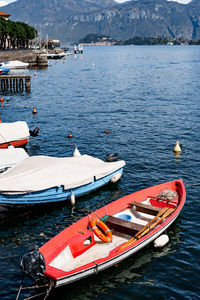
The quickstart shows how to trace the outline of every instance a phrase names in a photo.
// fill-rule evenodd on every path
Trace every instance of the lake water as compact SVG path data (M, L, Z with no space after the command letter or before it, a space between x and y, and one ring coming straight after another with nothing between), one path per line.
M118 152L120 158L126 161L123 176L118 184L106 187L78 200L73 210L68 202L59 205L27 212L22 215L16 214L2 219L0 223L0 299L15 299L21 278L20 261L22 256L36 246L40 246L63 229L94 210L123 196L140 189L182 177L186 187L187 196L186 203L178 219L168 231L170 241L163 249L155 250L151 244L140 252L109 270L87 279L54 291L49 299L69 300L74 299L128 299L200 299L199 277L200 271L199 247L200 178L199 174L200 166L200 46L127 46L101 47L85 47L83 55L72 56L60 61L50 61L47 70L36 70L38 76L34 76L35 69L27 72L32 75L31 90L30 94L4 94L4 106L0 110L0 119L4 122L12 122L24 119L32 130L37 125L40 129L39 136L30 140L27 149L30 155L71 156L76 144L81 154L88 154L103 159L107 153ZM177 139L183 144L182 154L178 157L174 157L173 148ZM33 295L34 291L23 291L20 300ZM38 114L31 114L34 106ZM68 139L68 134L73 134L72 139ZM28 278L25 284L30 285Z

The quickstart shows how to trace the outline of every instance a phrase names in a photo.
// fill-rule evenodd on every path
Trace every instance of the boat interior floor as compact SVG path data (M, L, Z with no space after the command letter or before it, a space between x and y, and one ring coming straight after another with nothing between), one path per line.
M113 239L111 243L105 243L101 241L95 236L95 245L80 255L75 258L73 257L69 247L68 245L50 264L50 266L51 266L64 271L67 272L72 270L99 259L108 256L110 251L127 241L131 238L131 236L127 236L123 234L116 233L116 235L113 231Z
M128 233L130 234L126 234L126 230L119 232L112 228L113 239L111 243L106 243L102 242L99 238L94 235L95 244L86 251L78 256L74 258L71 252L69 245L56 257L51 261L50 266L51 266L64 271L67 272L72 270L99 259L103 258L108 256L111 251L129 240L133 235L132 231ZM132 208L128 208L111 216L115 219L120 219L120 215L127 215L131 217L131 221L127 223L137 224L139 230L149 222L146 220L150 220L155 216L141 212L137 212ZM123 221L125 220L120 220Z

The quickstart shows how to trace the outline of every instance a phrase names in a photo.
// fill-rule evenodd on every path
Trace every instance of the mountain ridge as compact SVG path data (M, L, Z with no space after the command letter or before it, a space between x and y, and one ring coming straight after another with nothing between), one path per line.
M44 36L47 34L51 37L67 42L72 42L77 41L91 33L104 34L110 36L114 39L121 40L126 40L136 36L147 37L156 37L161 36L186 39L200 39L200 1L194 0L188 4L181 4L176 2L163 0L134 0L123 3L117 3L113 0L26 0L19 0L6 6L6 12L11 13L11 18L15 21L23 21L36 28L39 34Z

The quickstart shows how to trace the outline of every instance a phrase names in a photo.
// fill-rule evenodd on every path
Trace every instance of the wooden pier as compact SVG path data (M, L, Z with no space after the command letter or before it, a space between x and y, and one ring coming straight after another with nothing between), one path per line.
M12 92L22 92L24 91L29 92L31 88L31 76L29 75L0 75L0 91L3 92L9 91Z

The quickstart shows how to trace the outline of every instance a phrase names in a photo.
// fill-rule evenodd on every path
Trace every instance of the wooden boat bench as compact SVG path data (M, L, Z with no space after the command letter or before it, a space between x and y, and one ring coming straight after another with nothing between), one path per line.
M148 222L152 220L153 219L142 216L139 212L135 210L133 206L130 208L130 210L131 212L134 217L141 220Z
M106 225L111 229L113 229L118 232L133 236L134 235L144 227L143 225L133 223L129 221L118 218L113 216L109 216L106 221Z
M134 201L128 204L132 207L135 206L136 210L136 211L148 214L155 216L156 216L161 209L160 207L157 207L141 203L141 202Z

